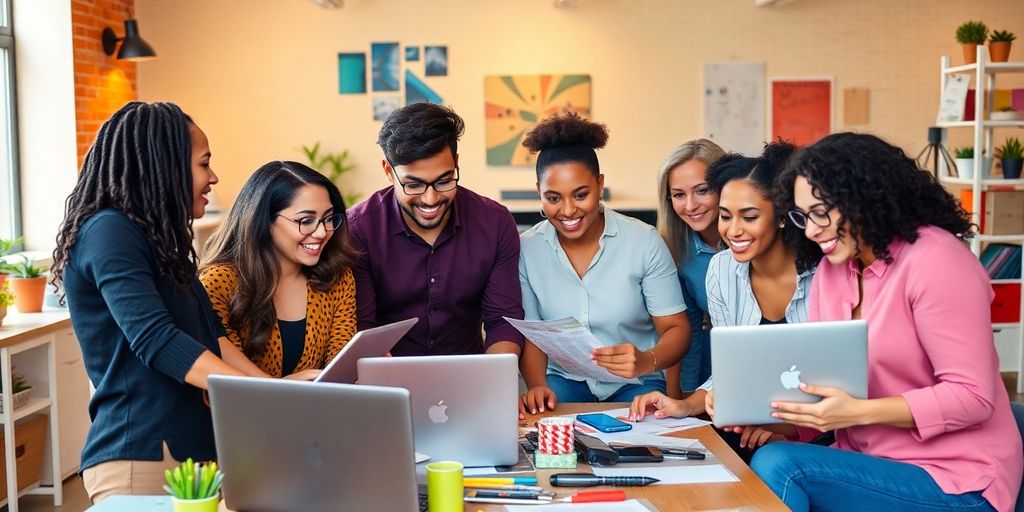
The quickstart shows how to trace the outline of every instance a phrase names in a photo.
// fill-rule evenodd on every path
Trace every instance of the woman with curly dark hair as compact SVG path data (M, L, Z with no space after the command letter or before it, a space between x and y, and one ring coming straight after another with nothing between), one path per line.
M732 154L721 158L708 168L707 181L720 196L718 208L718 231L729 250L717 253L711 258L706 279L709 312L712 326L760 325L807 322L807 293L821 254L816 245L804 238L800 229L786 221L785 213L773 203L773 184L795 152L795 147L782 141L766 145L763 154L755 158ZM684 400L671 400L657 393L637 398L631 406L631 414L640 419L652 411L657 417L698 415L711 410L713 402L712 379L708 379L701 387ZM725 438L743 458L749 459L752 449L780 436L764 429L752 428L739 430L740 438Z
M823 398L816 404L774 403L775 416L787 422L791 436L803 439L834 430L836 442L832 447L777 442L758 451L751 466L792 510L894 510L911 508L925 510L1011 510L1018 492L1024 464L1020 438L1000 376L991 328L989 306L993 295L986 272L962 241L973 234L968 216L930 174L922 171L899 149L872 135L845 133L832 135L802 151L777 182L780 199L790 208L789 217L826 254L810 290L809 321L864 319L868 324L868 399L856 399L836 388L801 383L801 390Z
M605 146L608 136L605 127L570 113L548 118L529 133L523 144L532 152L539 152L536 167L542 214L547 218L521 235L520 276L526 320L555 320L570 317L578 319L605 346L591 351L590 360L578 361L577 365L596 365L610 372L606 381L585 378L549 361L546 354L527 340L520 365L528 391L521 396L520 411L534 413L554 408L557 402L621 402L651 391L666 391L664 370L675 366L688 349L689 328L675 266L667 246L653 227L604 207L600 201L604 184L595 150Z
M322 174L298 162L274 161L261 166L247 179L233 205L226 221L208 243L207 260L199 275L227 332L228 338L264 371L275 377L301 372L315 375L340 352L356 332L356 290L352 269L357 255L349 244L344 202L336 186Z
M82 454L82 476L89 498L95 502L113 494L163 494L164 470L185 459L210 460L215 458L211 413L202 396L209 374L259 375L263 374L223 337L223 329L196 274L196 257L192 245L192 221L205 215L206 195L218 181L210 165L211 154L205 133L174 104L133 102L124 106L103 124L86 156L76 185L66 202L66 214L57 239L52 272L54 283L62 283L89 378L96 389L89 406L92 422Z

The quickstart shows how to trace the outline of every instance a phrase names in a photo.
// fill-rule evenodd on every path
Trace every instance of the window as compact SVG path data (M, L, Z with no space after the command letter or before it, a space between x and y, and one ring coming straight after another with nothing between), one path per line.
M17 138L17 125L15 87L14 39L11 18L11 0L0 0L0 238L13 239L21 234L20 188L19 184Z

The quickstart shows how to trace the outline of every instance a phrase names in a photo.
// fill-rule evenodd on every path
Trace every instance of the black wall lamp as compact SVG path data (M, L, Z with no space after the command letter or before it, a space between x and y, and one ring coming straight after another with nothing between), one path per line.
M129 18L125 20L125 37L119 39L113 30L108 27L103 29L102 36L103 49L106 55L113 55L117 49L117 60L141 61L150 60L156 57L156 53L150 45L140 37L137 20ZM116 48L119 41L121 42L120 49Z

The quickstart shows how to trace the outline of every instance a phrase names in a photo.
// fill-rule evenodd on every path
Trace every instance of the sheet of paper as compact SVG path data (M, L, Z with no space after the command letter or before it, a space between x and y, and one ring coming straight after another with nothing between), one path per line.
M656 418L651 415L647 415L643 420L636 422L631 422L625 419L629 412L629 408L621 408L602 412L628 422L633 425L632 431L657 435L668 433L681 431L711 424L711 422L691 417L677 418Z
M589 360L593 349L605 346L595 338L592 333L574 318L543 321L526 321L504 317L508 322L545 353L553 361L570 374L602 382L610 382L640 384L639 378L629 379L617 376Z
M634 434L629 436L614 438L605 443L628 445L651 446L663 448L686 449L694 449L702 447L701 443L698 440L646 434Z
M497 470L494 466L485 466L483 467L465 467L463 473L466 477L470 476L493 475L499 472Z
M581 503L577 504L565 503L553 504L540 506L528 505L505 505L505 509L509 512L535 512L539 511L548 512L576 512L580 511L595 512L651 512L651 510L638 500L632 499L621 502L595 503Z
M658 483L652 485L734 482L739 481L723 464L712 464L710 465L676 466L652 467L633 467L629 468L609 467L593 467L593 474L600 476L645 476L658 479Z

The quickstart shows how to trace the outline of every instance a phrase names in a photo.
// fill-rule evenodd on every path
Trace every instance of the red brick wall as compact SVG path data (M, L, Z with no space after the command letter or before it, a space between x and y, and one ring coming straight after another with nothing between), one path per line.
M119 61L113 56L107 56L102 50L101 33L105 27L111 27L119 37L124 37L124 21L134 9L134 0L71 0L72 16L78 158L80 165L100 126L109 116L127 102L136 99L136 63L126 61Z

